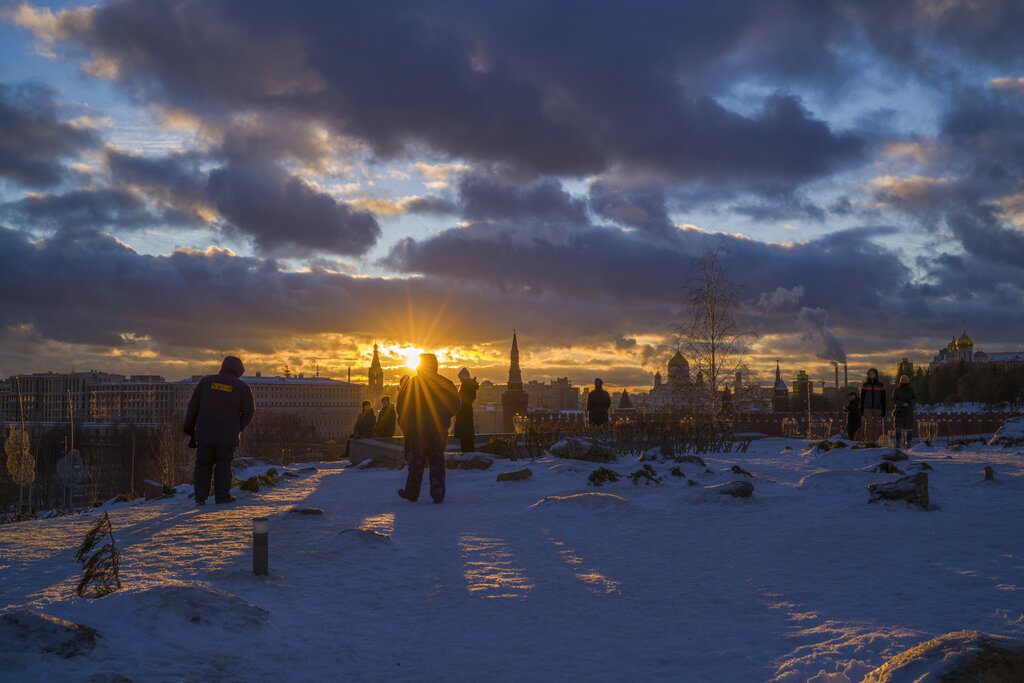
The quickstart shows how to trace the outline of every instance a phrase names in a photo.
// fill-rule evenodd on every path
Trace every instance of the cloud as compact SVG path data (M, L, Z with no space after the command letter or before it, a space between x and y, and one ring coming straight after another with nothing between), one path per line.
M10 85L0 83L0 153L0 177L29 187L43 187L57 184L66 174L64 161L77 156L97 143L94 131L86 127L76 126L59 118L60 107L54 90L46 86L35 84Z
M196 223L191 217L179 211L162 211L153 209L144 198L128 190L103 187L73 189L61 194L32 194L15 201L0 204L0 217L15 224L29 225L36 229L55 231L63 230L84 231L116 229L127 231L171 223L176 225Z
M536 173L583 176L623 167L673 178L720 182L769 180L793 184L819 177L862 158L866 143L854 133L836 130L807 110L798 97L781 92L767 96L757 110L738 113L705 92L687 90L686 80L737 57L737 44L785 29L800 13L762 11L760 3L745 0L727 12L690 4L652 3L595 13L585 2L552 15L545 2L517 3L515 8L499 5L395 3L343 5L323 3L313 11L295 12L290 2L266 2L242 9L230 0L162 6L130 0L98 6L84 22L62 12L44 25L25 23L48 39L55 36L85 50L112 77L149 101L215 120L233 111L271 111L324 125L339 135L360 140L382 155L399 155L419 145L459 159L503 163ZM806 49L823 53L827 45L812 31L791 31ZM758 54L762 68L783 65ZM567 35L572 35L572 49L564 48Z

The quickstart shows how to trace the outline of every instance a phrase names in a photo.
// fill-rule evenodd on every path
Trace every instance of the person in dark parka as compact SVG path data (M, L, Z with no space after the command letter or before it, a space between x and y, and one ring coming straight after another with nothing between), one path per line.
M475 447L475 433L473 409L473 404L477 395L479 385L475 378L471 378L469 370L464 367L459 371L459 378L461 382L458 393L460 401L460 407L455 417L454 426L454 435L460 439L460 451L464 453L473 451Z
M909 376L904 375L899 378L898 386L894 389L892 397L893 411L893 421L898 445L906 447L910 445L914 428L914 408L916 397Z
M351 440L356 439L373 438L376 425L376 416L373 410L372 404L369 400L364 400L361 405L361 411L358 415L353 427L353 431L346 443L346 447L344 458L350 458Z
M382 438L390 438L395 435L397 422L397 414L394 407L391 403L391 398L385 395L381 399L381 407L377 417L376 425L374 431L374 436Z
M864 425L864 442L877 442L883 431L884 425L883 421L886 408L886 388L880 380L877 369L872 368L867 371L867 378L862 384L860 396L860 410Z
M422 354L416 374L400 392L396 402L401 427L409 446L410 457L405 487L398 490L398 495L413 503L419 498L425 464L429 461L430 475L430 495L435 503L442 503L445 497L445 468L444 455L450 423L460 406L458 394L452 382L438 374L438 362L435 354Z
M611 404L611 398L607 391L603 389L603 380L597 377L594 382L594 388L588 395L586 410L589 424L593 426L603 426L608 424L609 418L609 411Z
M214 484L215 502L219 504L233 502L230 492L232 476L231 464L235 451L239 445L239 435L252 421L256 413L251 388L239 378L245 373L242 361L234 356L228 356L223 360L219 374L203 377L194 390L187 409L183 429L197 447L194 475L194 498L197 505L205 504L210 492L211 476Z
M850 392L848 395L848 402L844 409L846 413L846 430L849 441L855 440L857 433L861 425L860 401L856 392Z

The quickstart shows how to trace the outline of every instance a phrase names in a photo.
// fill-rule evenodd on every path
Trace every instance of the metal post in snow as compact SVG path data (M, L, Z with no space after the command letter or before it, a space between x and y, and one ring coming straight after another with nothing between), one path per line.
M269 574L269 556L268 539L269 533L267 517L255 517L253 521L253 573L258 576L264 576Z

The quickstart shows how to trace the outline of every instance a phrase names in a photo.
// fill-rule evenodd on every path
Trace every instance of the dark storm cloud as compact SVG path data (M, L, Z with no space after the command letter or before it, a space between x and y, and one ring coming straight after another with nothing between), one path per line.
M1024 99L998 90L971 88L958 92L933 143L934 149L923 174L900 178L887 177L873 182L874 197L883 204L915 217L926 230L944 226L969 253L983 260L1024 267L1024 235L1014 221L1024 221Z
M173 210L165 211L154 210L143 198L127 190L101 187L76 189L60 194L33 194L16 201L0 204L0 217L15 224L29 226L34 229L84 231L111 229L130 230L172 223L180 225L196 222L183 212Z
M45 338L70 343L122 347L143 336L166 348L191 349L239 348L264 351L284 350L295 337L325 333L387 335L407 339L434 339L437 344L488 342L510 336L513 322L520 332L553 345L605 341L609 334L651 325L664 314L664 307L640 303L611 320L606 309L591 307L564 314L574 304L563 297L500 290L484 286L467 289L439 278L388 279L356 276L319 269L303 272L285 271L275 260L236 256L224 250L180 250L166 257L140 254L108 234L61 233L35 242L27 233L0 228L0 289L20 293L0 304L0 327L30 325Z
M525 219L572 225L584 224L587 220L586 205L584 201L565 192L557 180L544 178L518 182L504 178L500 174L476 172L464 174L461 178L458 187L459 191L460 215L475 220L508 220Z
M381 154L394 154L417 142L457 157L508 164L546 174L588 175L621 166L681 179L752 182L765 179L795 184L861 159L865 143L854 134L836 131L807 111L795 96L778 94L767 97L757 112L734 112L686 82L739 58L785 74L798 62L777 49L777 61L760 54L755 62L748 47L768 38L819 55L820 59L801 59L808 70L827 60L818 22L831 15L794 0L765 4L748 0L724 7L694 3L660 2L595 7L590 2L489 4L469 3L325 3L297 13L292 3L230 0L154 3L128 0L99 6L86 21L63 21L62 30L69 39L117 64L118 78L147 100L168 103L213 120L239 110L270 111L325 123L336 131L366 141Z
M36 84L11 85L0 83L0 177L26 186L41 187L55 184L63 178L66 171L64 162L97 143L93 131L73 126L61 119L54 91L49 87Z
M676 229L669 217L664 192L659 189L646 188L627 190L619 190L604 183L597 182L591 186L589 196L590 207L596 215L626 227L634 228L643 232L653 238L667 238Z
M313 188L300 179L273 168L241 164L230 164L210 172L207 187L208 195L220 214L241 232L250 237L261 250L273 253L285 247L318 249L338 254L362 254L374 245L380 235L380 228L372 213L356 210Z
M224 158L218 149L208 158L221 164L208 171L203 168L203 156L182 154L156 158L143 158L112 151L107 153L107 162L113 181L138 188L155 201L176 207L183 212L193 212L201 206L213 208L226 222L225 227L251 239L256 247L267 254L284 253L288 248L303 251L320 250L341 255L360 255L370 249L380 236L380 228L373 213L358 210L311 186L258 155L253 159Z

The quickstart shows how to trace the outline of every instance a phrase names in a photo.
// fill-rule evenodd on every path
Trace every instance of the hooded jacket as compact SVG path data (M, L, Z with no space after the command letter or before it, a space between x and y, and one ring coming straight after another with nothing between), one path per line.
M611 399L608 393L603 387L597 387L589 392L587 403L588 421L592 424L598 425L607 423L609 418L608 413L611 406Z
M377 417L372 408L360 412L354 425L352 436L360 438L370 438L374 436L375 429L377 421Z
M460 402L460 406L455 418L454 429L455 435L461 438L474 438L475 432L473 418L473 404L476 398L479 385L476 380L469 378L462 381L458 391Z
M913 414L916 396L912 387L910 384L896 386L892 394L893 413L898 416Z
M240 379L245 370L240 358L229 356L224 359L219 374L205 376L196 386L187 409L183 430L199 444L204 445L235 447L239 446L239 435L253 420L255 412L253 395L250 386Z
M378 414L376 425L374 431L374 436L378 437L389 438L395 436L397 416L394 406L389 403L381 408Z
M458 410L460 405L458 394L453 383L432 368L426 367L421 363L416 375L412 377L400 392L396 401L399 423L407 440L412 444L429 445L443 450L451 420Z
M876 369L873 368L869 370L869 376L873 371L875 374L875 379L866 379L862 385L860 397L860 412L863 416L864 410L879 410L884 413L886 406L886 387L878 378L878 374Z

